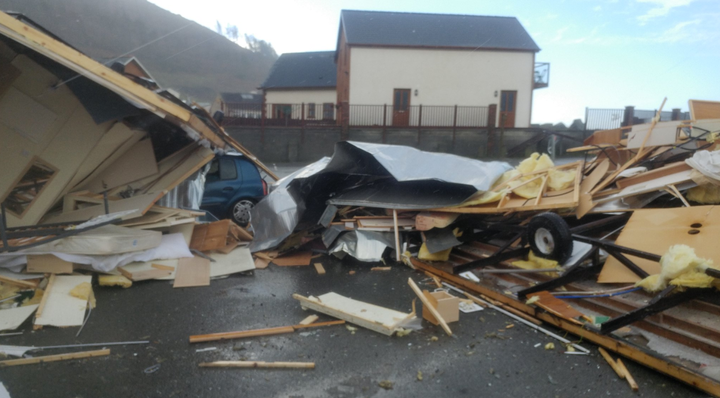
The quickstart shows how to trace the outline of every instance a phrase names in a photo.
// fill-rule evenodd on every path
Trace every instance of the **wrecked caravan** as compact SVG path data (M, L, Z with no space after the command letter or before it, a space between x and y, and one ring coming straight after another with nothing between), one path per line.
M84 221L101 214L133 210L125 219L141 216L160 198L211 160L215 154L234 149L244 154L270 176L275 176L251 154L226 134L203 109L186 105L167 91L153 91L124 75L89 58L23 16L0 13L0 168L0 196L7 228L40 224Z

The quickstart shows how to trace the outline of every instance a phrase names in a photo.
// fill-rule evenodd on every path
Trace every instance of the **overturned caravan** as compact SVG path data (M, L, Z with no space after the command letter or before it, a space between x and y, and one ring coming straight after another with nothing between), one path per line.
M63 231L68 225L110 213L122 212L122 220L141 217L164 195L196 172L217 154L232 150L243 153L269 175L275 176L251 154L235 141L201 108L187 105L167 91L94 61L22 15L0 14L0 202L2 206L3 248L19 245L17 228L57 223Z

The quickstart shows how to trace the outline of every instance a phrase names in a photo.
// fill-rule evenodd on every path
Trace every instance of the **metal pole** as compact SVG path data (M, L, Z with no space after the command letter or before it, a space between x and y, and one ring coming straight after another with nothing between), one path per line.
M0 237L2 240L3 246L6 250L9 247L7 238L6 229L7 224L6 219L6 209L4 203L1 203L0 206L1 210L0 221Z

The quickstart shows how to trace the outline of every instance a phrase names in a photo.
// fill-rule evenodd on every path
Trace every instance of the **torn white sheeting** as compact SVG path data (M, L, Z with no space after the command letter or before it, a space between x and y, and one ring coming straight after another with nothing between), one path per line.
M112 225L105 225L79 234L61 239L26 250L27 253L36 252L48 252L87 255L110 255L147 250L160 246L162 233L158 231L142 230Z
M0 382L0 398L10 398L10 396L7 390L4 386L3 383Z
M716 180L720 180L720 151L715 151L711 152L706 150L698 151L690 158L684 161L694 169L698 171L707 177Z
M109 272L119 266L123 266L132 262L141 262L165 259L187 258L193 256L188 247L182 234L178 233L174 234L163 235L159 246L148 250L105 256L93 256L50 252L48 253L32 253L35 254L52 254L63 260L79 264L91 266L94 270L102 272ZM0 268L8 268L15 271L20 271L27 260L24 252L5 253L0 254Z
M33 314L36 309L37 309L38 305L29 305L31 306L18 307L4 310L0 310L0 331L9 330L14 330L18 328L29 317Z
M14 272L4 268L0 268L0 276L13 279L20 280L40 279L45 277L45 275L41 273L39 274L27 274L18 272Z
M92 275L70 275L68 276L56 276L50 290L45 292L48 296L41 314L35 320L36 325L63 327L76 326L81 326L83 323L88 301L71 296L70 291L83 282L91 283L92 279Z
M373 262L381 261L383 253L387 247L394 247L394 237L393 233L387 232L362 231L357 230L345 233L338 239L335 245L330 252L341 258L346 254L349 254L360 261Z

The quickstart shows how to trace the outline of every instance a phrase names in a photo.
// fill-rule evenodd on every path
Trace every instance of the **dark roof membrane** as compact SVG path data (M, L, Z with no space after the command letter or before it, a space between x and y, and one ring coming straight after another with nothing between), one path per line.
M260 87L264 89L281 88L336 88L336 80L337 69L334 59L335 51L327 51L325 52L285 53L280 56L273 66L268 77Z
M488 49L504 49L536 52L541 50L515 17L410 13L343 10L341 14L341 20L346 36L346 42L351 45L401 46L414 47L444 47Z

